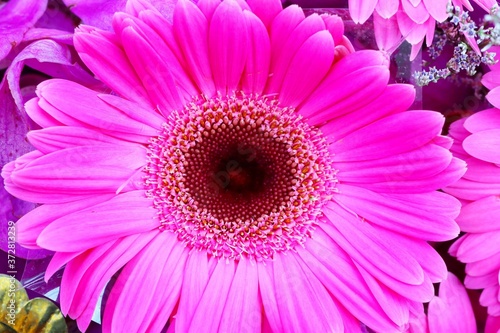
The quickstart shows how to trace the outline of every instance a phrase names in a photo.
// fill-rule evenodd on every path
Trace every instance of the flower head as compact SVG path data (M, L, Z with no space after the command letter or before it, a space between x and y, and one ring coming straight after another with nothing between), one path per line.
M30 132L27 138L38 149L3 167L6 189L20 198L44 204L18 221L18 240L23 246L56 251L47 271L47 278L66 264L61 287L61 310L77 320L82 330L87 326L102 288L122 268L106 303L103 324L104 332L159 332L168 321L179 332L234 332L267 330L277 332L357 332L364 325L382 332L397 332L408 326L410 315L423 311L422 304L434 297L433 285L448 275L443 261L427 241L445 241L459 234L454 220L461 205L451 196L435 191L456 181L464 172L464 164L449 153L451 140L440 135L444 118L432 111L406 111L414 101L413 87L399 84L389 85L388 59L378 51L355 52L343 34L343 22L336 16L305 15L297 5L282 9L280 1L180 1L175 6L172 25L154 9L139 1L129 2L126 13L115 14L112 33L82 25L75 35L75 46L85 63L110 89L98 92L66 80L47 80L37 87L37 97L26 103L27 114L44 129Z

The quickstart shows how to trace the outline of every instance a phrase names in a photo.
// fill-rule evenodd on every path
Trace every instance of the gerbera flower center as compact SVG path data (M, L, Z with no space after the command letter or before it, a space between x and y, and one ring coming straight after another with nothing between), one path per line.
M290 249L305 242L313 227L312 223L321 212L320 206L331 193L334 182L334 172L329 168L328 155L325 144L318 130L311 128L296 115L292 109L279 107L277 101L260 97L246 96L241 94L207 100L195 100L179 112L173 113L160 136L152 140L150 145L151 159L147 169L146 183L162 221L161 228L177 233L179 238L190 246L206 250L214 256L233 258L244 255L259 259L272 257L273 253Z

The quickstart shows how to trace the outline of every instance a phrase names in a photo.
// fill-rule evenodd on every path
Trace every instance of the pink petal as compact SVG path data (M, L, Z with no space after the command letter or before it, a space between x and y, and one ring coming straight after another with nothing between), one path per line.
M355 110L369 103L373 100L385 90L389 76L389 72L387 66L387 59L381 52L369 50L352 53L334 64L331 71L314 92L297 110L303 116L309 118L309 124L319 124ZM365 89L358 89L361 85ZM332 94L331 91L336 91L336 94ZM348 86L344 82L349 82Z
M25 110L28 115L32 120L43 128L55 126L62 126L63 124L54 118L44 110L38 105L39 101L39 97L36 97L31 99L25 103Z
M408 16L411 20L418 24L421 24L425 22L429 17L429 13L423 3L419 1L418 5L415 5L410 2L410 0L401 0L402 6L404 11ZM438 1L442 2L442 0L438 0L434 2L438 2Z
M164 59L162 59L153 46L143 39L133 27L127 27L121 32L123 46L128 58L140 79L150 98L154 105L157 106L161 113L166 116L172 111L181 109L183 105L172 74Z
M435 23L434 19L430 18L427 12L428 20L421 23L417 23L412 20L404 11L399 11L396 15L398 23L399 29L404 38L412 45L416 45L422 42L426 35L429 28L430 22Z
M440 114L436 112L426 111L410 111L396 114L386 117L363 128L355 132L332 144L329 149L334 155L334 161L352 161L377 159L406 152L420 147L431 141L436 136L439 134L444 123L444 117Z
M343 332L343 323L339 313L329 293L320 282L312 273L309 268L292 254L285 256L280 255L275 256L273 263L274 271L274 285L277 303L285 332Z
M429 13L436 21L441 22L445 21L448 17L447 8L448 1L446 0L423 0L423 4L424 3L426 8Z
M233 0L224 0L215 11L210 24L208 39L210 64L212 69L216 90L224 95L230 94L236 90L241 78L249 51L249 37L248 28L243 12L237 2Z
M258 284L258 273L256 264L242 257L238 262L236 270L228 295L218 330L222 332L235 333L247 331L250 332L260 332L261 324L261 310L262 306L259 295Z
M333 38L335 46L336 45L341 45L343 44L345 28L342 20L339 16L335 15L322 15L321 17L323 20L325 24L327 30L329 31Z
M56 195L60 194L73 195L86 195L92 190L94 194L115 192L126 185L133 179L139 169L145 165L147 160L145 148L137 145L123 146L112 146L87 146L64 149L41 157L29 163L22 169L14 170L10 176L10 181L16 185L34 191L38 191ZM138 188L143 187L142 183L129 184Z
M257 264L259 279L259 290L263 305L265 317L264 320L263 327L268 329L268 333L275 332L282 332L284 329L284 324L282 324L282 315L278 307L278 302L275 290L274 283L273 265L269 264L264 265L263 263Z
M375 9L376 11L382 18L387 19L395 15L398 10L399 6L399 0L387 0L383 1L378 1Z
M69 214L106 201L114 195L108 194L106 195L94 195L82 200L68 203L52 205L43 205L29 212L19 219L16 224L17 236L17 242L25 247L32 248L39 248L36 244L36 240L44 228L46 227L55 220Z
M500 192L500 181L496 182L487 183L483 183L475 181L471 181L463 178L455 182L450 186L446 187L446 192L460 199L467 200L472 200L470 201L481 199L488 196L494 195L498 195Z
M490 71L482 76L482 78L481 82L487 89L491 90L499 86L500 86L500 76L499 76L497 71Z
M379 236L371 225L358 218L352 213L348 213L345 209L338 205L333 203L327 203L323 211L325 215L332 224L345 238L364 259L372 263L377 263L378 268L385 273L402 282L414 285L420 285L424 280L424 275L421 267L412 256L403 249L396 249L390 246L389 240L383 238ZM347 251L343 246L342 248Z
M245 69L242 76L242 80L241 84L244 91L248 93L261 94L267 82L269 74L270 58L271 57L270 50L270 41L268 33L262 22L254 15L248 11L243 11L247 23L249 34L249 47L250 51L247 56Z
M476 133L476 132L496 129L500 128L500 109L491 108L493 109L488 109L480 111L465 119L465 121L463 124L466 130L472 133Z
M299 23L287 37L284 33L280 34L282 38L286 38L284 42L275 40L276 33L271 32L271 46L272 54L270 74L270 79L265 91L268 94L274 94L280 92L281 87L286 74L291 62L298 51L307 40L316 33L326 29L324 22L318 14L312 14ZM282 48L277 48L279 44Z
M274 19L282 10L282 2L279 0L247 0L247 2L250 7L252 11L263 23L269 29Z
M232 260L227 261L223 260L218 261L214 271L210 278L193 315L188 331L193 332L200 332L205 331L210 332L218 330L227 300L232 282L234 280L235 270L235 262Z
M94 0L90 1L86 0L63 0L64 4L70 8L72 12L80 18L84 24L106 30L111 30L111 19L114 13L119 11L123 11L127 2L126 0L117 0L113 1L99 0Z
M458 279L453 274L449 273L447 279L441 283L439 290L439 297L435 298L429 303L428 316L429 332L454 332L473 333L477 332L477 328L472 307L466 291Z
M74 37L74 44L80 56L86 65L105 83L112 89L122 96L145 105L149 104L148 96L140 81L128 60L123 50L116 40L104 32L84 26L80 26L76 31Z
M178 332L186 332L191 322L194 313L207 285L210 276L209 273L208 260L206 252L198 251L192 251L189 256L186 263L185 272L196 272L196 274L185 274L181 292L180 300L178 310L176 315L175 330Z
M463 143L463 147L467 153L479 159L489 162L500 164L500 129L492 129L475 133L466 138Z
M201 11L202 11L206 18L209 24L211 20L215 11L220 4L222 0L201 0L199 1L198 1L197 5Z
M310 37L300 48L291 62L283 81L283 83L279 97L280 102L284 105L295 107L297 106L312 93L328 72L333 62L334 56L334 42L331 34L327 31L320 31ZM316 59L312 63L310 59ZM307 72L306 76L302 75Z
M175 236L169 233L161 233L152 241L128 263L120 274L110 294L104 315L103 330L121 332L131 329L132 332L147 332L148 327L154 324L155 320L153 316L157 316L164 311L169 315L158 318L164 324L160 329L165 325L178 299L182 281L182 274L187 254L187 250L176 242Z
M384 313L378 302L367 287L359 272L350 259L321 229L315 230L314 239L308 241L305 249L299 248L298 253L311 270L321 282L349 312L374 330L382 332L387 332L396 331L396 327Z
M500 238L500 230L477 234L468 234L464 236L457 253L457 258L461 261L465 263L481 260L489 257L496 254L499 250L497 245Z
M362 24L366 22L373 12L374 11L378 1L376 0L349 0L349 5L348 5L351 18L356 23Z
M43 230L37 240L37 244L43 248L66 252L74 252L87 249L120 237L151 230L159 226L159 222L156 218L157 212L152 206L150 199L146 198L144 191L133 191L127 193L121 194L108 201L80 211L61 217L53 222ZM127 209L127 214L123 214L123 209Z
M339 193L334 196L334 200L352 210L365 219L384 228L412 237L426 240L439 241L443 241L452 239L458 236L460 230L452 218L438 214L429 214L427 207L436 205L434 200L438 199L431 195L428 196L427 205L417 206L409 206L396 200L391 200L390 197L380 195L374 192L358 187L346 185L338 185ZM458 212L460 206L458 200L451 200L451 202ZM449 199L454 199L450 195Z
M348 134L387 116L405 111L413 104L415 96L415 90L413 86L404 84L394 84L387 86L385 90L376 99L352 112L333 119L320 127L321 131L329 142L345 137ZM388 100L394 101L387 104Z
M461 213L457 220L462 231L473 233L482 233L491 231L500 230L500 219L497 218L500 216L500 197L496 196L490 196L476 201L466 205L462 208Z
M383 18L375 11L373 20L374 24L374 32L376 40L377 45L380 50L384 50L388 52L388 53L392 53L400 46L404 39L403 38L399 28L398 23L396 16L393 16L389 18Z
M65 126L57 126L55 127L50 127L42 130L30 131L27 135L28 139L33 146L45 154L48 154L62 149L83 146L97 146L104 144L127 145L127 142L111 137L97 131L81 127Z
M215 88L210 67L208 47L208 22L204 15L195 4L187 0L179 0L175 8L173 30L175 38L184 57L184 60L191 76L201 91L208 97L214 96L215 92Z
M469 263L466 266L465 270L467 275L476 276L486 275L494 272L498 272L500 269L500 250L499 252L487 258ZM495 298L496 301L496 295Z
M37 88L37 94L40 98L39 105L52 116L67 125L76 126L81 126L104 129L108 134L132 141L145 143L149 142L149 137L157 135L162 123L159 117L155 127L149 126L142 122L129 117L120 110L113 107L101 100L96 92L73 82L64 80L52 79L39 84ZM73 100L78 100L79 102L75 104ZM72 99L68 99L67 96L72 96Z

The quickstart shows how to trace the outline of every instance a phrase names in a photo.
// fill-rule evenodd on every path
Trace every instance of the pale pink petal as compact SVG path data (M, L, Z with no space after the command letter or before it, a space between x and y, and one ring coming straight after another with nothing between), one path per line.
M434 205L435 196L429 195L425 205L415 207L402 204L401 202L362 188L342 184L338 186L339 193L334 196L334 200L354 211L360 216L373 223L392 231L412 237L426 240L439 241L443 241L452 239L458 236L460 230L452 218L438 214L429 214L427 207ZM458 212L460 206L458 200L451 201ZM449 199L454 199L450 195Z
M423 4L424 3L426 8L429 13L436 21L441 22L445 21L448 17L447 8L448 1L446 0L423 0Z
M472 307L469 298L465 289L457 278L453 274L449 273L447 279L441 283L439 290L439 297L434 298L429 304L428 313L428 318L429 332L454 332L473 333L477 332L477 328Z
M80 211L60 217L45 228L37 239L37 244L42 247L56 251L69 252L81 251L104 243L117 238L137 233L149 231L159 226L159 222L156 217L156 211L152 206L150 199L146 198L144 191L134 191L121 194L108 201ZM126 208L128 214L122 214Z
M177 243L174 235L166 233L161 233L130 261L127 264L121 273L111 291L107 305L104 313L103 330L121 332L129 329L134 332L146 332L148 327L155 321L154 316L164 311L168 313L167 317L161 316L162 324L166 323L177 302L182 282L181 273L185 264L185 259L187 255L187 251L184 247ZM151 311L153 316L147 314ZM166 293L167 289L171 294Z
M324 22L318 14L312 14L303 20L291 31L285 31L290 34L287 36L283 33L278 33L271 32L271 59L270 76L268 84L265 90L266 94L275 94L280 92L283 81L292 60L303 44L313 35L318 32L326 29ZM280 38L286 38L285 41L276 41L276 36L278 34ZM277 16L277 20L281 17Z
M394 84L388 86L376 99L352 112L333 119L320 127L321 131L329 142L340 139L353 132L367 125L392 114L400 113L406 110L413 104L415 96L415 90L413 86L404 84ZM388 99L394 102L387 103Z
M334 57L334 41L329 31L323 30L311 36L300 48L291 62L283 81L283 83L279 97L280 102L284 105L295 107L297 106L312 93L317 86L323 79L331 67ZM311 59L316 59L312 63ZM307 73L306 77L302 73Z
M488 196L488 197L478 200L464 206L459 217L457 219L457 223L459 224L462 231L473 233L482 233L491 231L500 230L500 219L497 218L500 216L500 197L496 196Z
M481 82L487 89L491 90L499 86L500 86L500 76L497 71L490 71L482 76Z
M217 331L222 318L225 306L227 303L230 287L234 279L236 262L232 260L219 260L213 273L210 277L207 285L201 297L191 320L188 331L193 332L200 332L204 331L209 332Z
M288 332L343 332L343 323L339 313L330 295L326 289L303 262L292 253L285 256L279 255L275 257L273 262L274 272L274 287L276 295L277 304L285 331Z
M400 1L398 0L385 0L383 1L378 1L378 2L375 9L376 11L382 18L387 19L395 15L398 10Z
M425 22L429 17L429 13L424 4L424 3L419 1L418 5L415 5L410 2L410 0L401 0L402 6L404 11L412 21L418 24L421 24ZM435 0L435 2L439 2L438 1L442 2L442 0Z
M242 77L242 89L246 92L260 95L262 92L268 80L271 53L270 47L270 41L268 33L262 22L254 15L248 11L244 11L244 15L247 23L249 34L249 54L248 52L245 68Z
M430 18L427 13L428 20L421 23L417 23L412 20L404 11L399 11L396 15L399 28L403 36L410 44L415 45L421 43L425 37L427 33L429 26L429 22L435 23L434 19Z
M479 159L489 162L500 164L500 129L493 129L475 133L466 138L463 143L463 147L467 153Z
M148 96L135 72L128 60L123 50L116 40L114 35L110 35L102 31L81 25L76 31L74 37L74 43L79 55L86 65L93 71L95 75L112 89L122 96L146 105L149 104Z
M232 0L224 0L215 11L210 24L208 39L210 64L212 69L214 80L216 90L224 95L230 94L236 90L241 78L246 63L247 55L250 49L248 28L245 17L242 10L236 1Z
M385 314L372 294L364 282L362 277L352 261L320 228L315 233L314 239L309 240L305 249L299 248L298 253L311 270L321 282L349 312L374 330L384 332L390 332L398 330L395 326Z
M282 10L282 2L279 0L247 0L248 4L253 12L264 24L269 29L274 19Z
M262 311L262 305L259 297L258 282L258 273L256 263L242 257L238 262L235 274L231 285L218 329L219 331L231 333L248 332L260 332Z
M329 149L334 155L334 161L357 161L383 158L389 156L398 154L412 150L422 146L429 142L440 133L444 122L444 117L440 114L436 112L426 111L409 111L407 112L399 113L382 119L356 131L331 145Z
M174 15L173 31L175 38L184 57L186 67L194 81L202 92L208 97L214 96L215 92L215 86L213 81L212 72L210 68L208 46L208 22L204 15L195 4L188 0L179 0L175 8Z
M396 15L389 18L383 18L375 11L373 20L374 24L374 32L376 40L377 45L379 49L391 53L396 50L403 41L404 40L400 31L397 20Z
M16 224L17 236L17 242L23 246L29 248L40 248L36 244L36 240L44 228L46 227L55 220L69 214L106 201L112 197L112 193L105 195L96 195L90 196L86 199L68 203L51 205L43 205L29 212L19 219Z
M354 22L362 24L366 22L373 12L377 4L378 0L349 0L349 6L348 4L350 15Z

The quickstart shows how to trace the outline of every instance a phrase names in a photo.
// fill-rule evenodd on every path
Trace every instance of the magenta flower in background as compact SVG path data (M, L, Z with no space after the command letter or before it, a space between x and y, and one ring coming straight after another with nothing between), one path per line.
M472 289L483 289L480 300L481 305L488 307L488 314L492 316L500 316L500 303L498 299L499 287L500 259L500 196L500 99L498 95L498 71L494 70L483 77L483 84L491 90L487 95L487 99L495 107L477 113L469 117L455 122L450 129L450 135L455 141L452 151L456 157L464 159L468 165L468 169L462 179L445 190L463 201L464 205L457 221L462 229L466 234L456 241L449 251L465 264L467 275L464 282L466 287Z
M177 2L171 24L157 9L141 1L129 1L125 13L114 14L111 32L81 25L73 41L81 59L110 89L105 93L66 79L52 79L37 85L36 96L24 105L27 113L42 129L29 132L28 140L37 149L4 166L2 173L7 191L18 198L42 204L17 222L18 242L28 248L56 251L46 274L47 279L65 264L60 297L62 312L77 320L81 331L88 326L101 291L122 267L106 303L103 321L104 332L159 332L169 320L177 332L259 332L361 332L365 325L378 332L397 332L409 328L410 318L421 317L423 305L434 297L433 285L447 278L447 269L440 255L426 242L450 240L460 233L455 221L461 204L450 195L436 191L457 181L465 171L463 162L450 155L451 139L440 135L445 118L433 111L407 111L416 94L410 85L389 84L388 59L379 51L355 52L343 34L343 23L337 16L306 16L297 5L282 9L280 1L201 1L196 5L186 0Z
M383 50L391 52L398 47L402 39L406 40L413 46L412 49L411 59L415 58L422 46L425 38L427 46L432 44L436 22L444 22L448 17L447 8L449 0L349 0L349 10L354 22L359 23L364 23L373 13L375 35L378 47ZM493 6L498 2L494 0L475 0L475 2L485 10L489 12ZM452 0L454 6L464 7L470 10L474 9L468 0Z
M433 298L429 303L427 316L422 315L418 318L413 318L410 325L409 333L443 333L447 332L466 333L477 333L476 322L470 300L465 289L457 277L449 272L447 278L439 285L439 296Z

